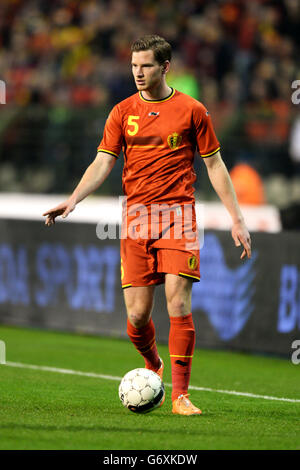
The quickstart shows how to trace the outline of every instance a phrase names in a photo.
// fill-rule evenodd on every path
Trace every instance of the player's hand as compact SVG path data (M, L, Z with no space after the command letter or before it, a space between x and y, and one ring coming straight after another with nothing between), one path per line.
M76 202L71 198L66 201L60 204L54 208L44 213L43 216L47 216L46 217L45 225L50 226L54 224L55 224L55 218L61 215L64 218L68 216L70 212L74 210L76 206Z
M232 231L232 236L237 247L243 245L244 249L239 259L243 259L247 255L248 258L251 258L251 240L250 235L246 226L244 222L238 222L233 224Z

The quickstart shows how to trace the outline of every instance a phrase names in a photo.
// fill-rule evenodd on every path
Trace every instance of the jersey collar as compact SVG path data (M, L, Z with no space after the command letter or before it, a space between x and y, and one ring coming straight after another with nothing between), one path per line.
M174 95L176 90L171 87L171 91L172 90L169 96L163 99L157 100L152 100L146 99L142 96L142 92L140 90L139 95L140 99L145 102L153 104L154 103L159 103L164 102L171 99Z

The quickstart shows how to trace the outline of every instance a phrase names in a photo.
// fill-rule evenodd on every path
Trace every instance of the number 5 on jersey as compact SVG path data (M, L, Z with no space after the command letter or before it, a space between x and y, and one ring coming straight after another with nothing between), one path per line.
M139 116L130 115L128 118L128 126L132 127L130 129L129 127L127 131L130 136L132 136L136 135L139 129L138 123L136 121L141 117Z

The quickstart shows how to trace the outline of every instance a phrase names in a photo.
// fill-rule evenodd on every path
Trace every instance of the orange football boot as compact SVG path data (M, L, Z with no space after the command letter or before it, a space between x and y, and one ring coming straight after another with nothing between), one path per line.
M202 411L193 405L189 399L189 397L188 399L189 394L182 394L178 396L178 398L173 401L172 412L172 413L177 414L189 416L187 415L201 415Z

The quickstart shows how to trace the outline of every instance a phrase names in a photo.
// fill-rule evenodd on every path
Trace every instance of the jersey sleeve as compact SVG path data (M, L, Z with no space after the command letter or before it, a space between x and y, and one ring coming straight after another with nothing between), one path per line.
M103 137L97 149L97 152L104 152L113 155L118 158L122 147L122 142L123 138L122 133L122 123L120 113L117 104L112 110L109 115L105 124L104 130Z
M196 134L197 147L201 157L205 158L213 155L220 150L220 145L215 134L213 127L212 121L208 111L200 102L194 111L193 115L194 123Z

